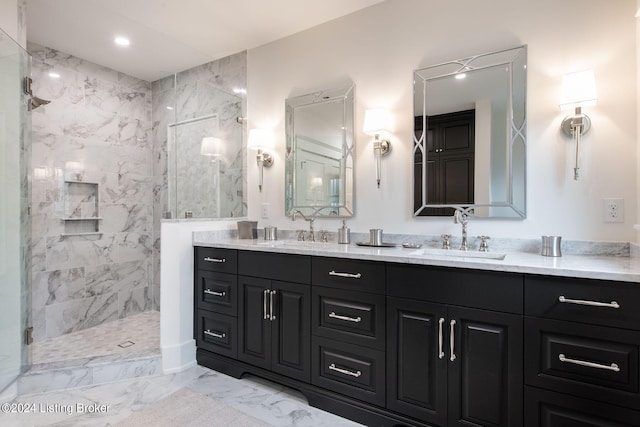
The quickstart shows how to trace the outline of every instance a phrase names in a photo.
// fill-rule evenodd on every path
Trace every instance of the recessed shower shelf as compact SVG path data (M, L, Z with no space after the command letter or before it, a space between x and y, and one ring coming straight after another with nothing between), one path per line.
M64 221L86 221L97 220L101 220L104 218L100 217L67 217L63 218L60 218Z
M104 233L102 232L83 232L81 233L62 233L61 235L62 237L79 236L94 236L101 235Z

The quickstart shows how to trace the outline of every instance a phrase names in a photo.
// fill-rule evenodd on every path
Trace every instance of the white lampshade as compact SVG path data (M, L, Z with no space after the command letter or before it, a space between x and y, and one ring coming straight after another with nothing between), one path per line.
M206 137L202 139L201 146L200 154L204 156L208 156L217 157L222 154L223 146L223 142L220 138L212 137Z
M274 146L274 135L272 131L265 129L255 128L257 129L251 129L249 132L247 147L251 149L262 149L260 150L271 148Z
M384 109L368 109L365 113L365 117L364 121L363 132L370 135L374 135L389 131L391 122L391 116L389 111Z
M597 101L597 94L594 74L592 70L570 73L563 76L561 101L560 106L561 110L573 109L577 107L590 106L596 105Z

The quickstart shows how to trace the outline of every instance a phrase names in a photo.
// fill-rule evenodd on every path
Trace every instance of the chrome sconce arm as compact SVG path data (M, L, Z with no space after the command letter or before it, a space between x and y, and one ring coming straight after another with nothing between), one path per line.
M385 139L380 139L378 134L376 133L374 143L374 154L376 162L376 173L377 187L380 188L381 176L381 159L389 154L391 150L391 144L389 140Z
M263 175L264 167L272 167L274 160L272 155L268 153L263 151L262 149L258 149L258 154L257 152L256 160L259 170L259 191L262 192L263 182Z
M390 127L391 116L388 110L380 109L368 109L365 113L363 132L374 136L373 148L376 166L376 177L377 187L380 188L381 178L381 159L389 154L391 150L391 142L387 139L381 139L381 133L387 132Z
M561 127L565 134L572 136L575 143L575 156L574 179L575 180L579 179L580 159L580 147L582 139L582 135L586 134L590 129L591 125L591 121L589 117L581 112L581 107L576 107L574 116L567 116L562 122Z
M271 167L274 162L274 157L269 153L264 151L265 148L273 147L274 143L274 137L273 132L267 129L258 129L250 129L247 145L248 148L257 150L256 162L259 169L259 191L262 192L263 184L263 175L264 167Z

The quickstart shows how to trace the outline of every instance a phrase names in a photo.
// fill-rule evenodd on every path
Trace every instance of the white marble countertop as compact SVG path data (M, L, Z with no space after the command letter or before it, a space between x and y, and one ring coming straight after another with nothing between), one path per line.
M416 249L406 249L401 246L383 248L358 246L353 243L347 245L334 243L308 242L300 242L289 240L272 241L243 239L225 236L219 233L194 233L193 245L198 246L308 255L392 262L408 264L426 265L533 274L597 279L632 282L640 282L640 261L637 257L621 256L567 255L560 257L545 257L536 253L513 251L502 252L507 255L503 260L476 258L469 256L460 257L449 254L438 254L416 255Z

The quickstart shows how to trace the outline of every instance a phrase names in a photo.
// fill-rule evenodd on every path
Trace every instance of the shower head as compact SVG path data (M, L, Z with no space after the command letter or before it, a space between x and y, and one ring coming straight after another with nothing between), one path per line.
M30 110L36 109L37 108L43 105L49 104L52 101L42 99L36 96L32 96L30 102Z

